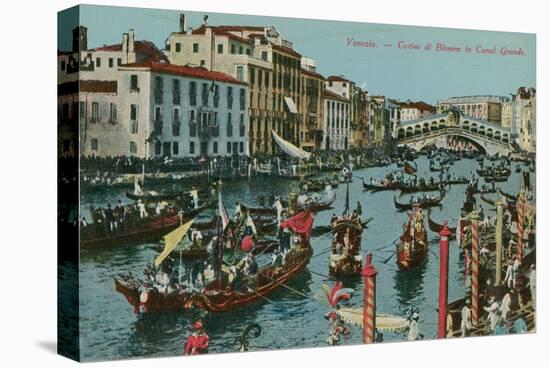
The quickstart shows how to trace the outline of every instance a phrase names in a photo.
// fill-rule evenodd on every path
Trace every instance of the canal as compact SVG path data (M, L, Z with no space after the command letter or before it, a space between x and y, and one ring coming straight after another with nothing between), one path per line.
M201 317L211 341L209 353L238 351L239 345L234 342L245 327L252 322L257 323L263 328L259 338L250 340L250 351L259 350L325 346L330 327L324 315L330 310L322 291L322 283L333 285L332 281L320 275L328 273L328 254L316 255L330 247L330 236L312 237L314 253L308 268L288 285L309 297L307 298L284 288L272 293L269 298L239 311L215 315L202 315L197 312L136 316L124 297L114 290L113 275L130 272L141 275L145 265L150 264L157 253L150 248L151 244L81 252L80 286L81 338L82 358L87 361L94 360L180 355L194 319ZM378 270L377 285L377 312L405 316L407 310L412 304L420 310L420 331L428 340L435 336L437 328L437 315L439 263L439 248L438 235L429 230L426 222L430 245L428 260L421 266L409 272L398 271L394 258L384 262L394 251L393 241L400 236L408 214L395 210L392 196L397 195L400 202L408 202L409 196L390 191L373 193L363 191L361 179L380 178L388 172L399 168L394 164L387 167L356 170L350 186L351 209L359 201L363 208L363 217L374 217L362 236L362 250L374 252L374 264ZM295 183L289 179L263 178L224 182L223 193L225 202L231 216L236 200L256 206L258 196L263 193L266 197L271 193L286 196ZM454 185L448 192L441 207L432 210L432 218L441 223L446 219L454 226L465 197L465 185ZM449 301L464 295L463 263L456 241L450 241ZM105 190L83 194L81 198L81 210L86 216L90 204L103 206L108 203L115 204L118 199L128 203L124 188L110 188ZM332 212L340 214L344 208L345 185L340 185L337 191L337 199L333 210L316 214L314 225L328 225ZM462 159L450 168L455 175L470 177L477 167L476 160ZM355 293L348 305L362 307L362 279L344 280L344 286L355 289ZM518 193L521 175L515 172L516 163L512 163L512 174L507 182L496 184L506 192ZM417 161L419 177L430 178L427 158L421 156ZM352 334L343 344L361 344L361 328L352 327ZM404 335L385 333L384 342L404 340ZM477 197L477 202L490 217L496 214ZM200 215L205 218L215 214L214 208Z

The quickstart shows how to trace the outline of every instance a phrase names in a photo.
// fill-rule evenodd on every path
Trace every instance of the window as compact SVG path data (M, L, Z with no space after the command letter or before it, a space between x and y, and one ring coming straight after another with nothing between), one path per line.
M215 108L218 108L219 104L219 100L220 96L219 91L219 86L215 84L214 85L214 90L213 103Z
M161 143L158 141L156 141L154 147L154 154L156 155L160 155L161 153Z
M80 104L79 110L79 114L81 119L86 119L87 117L86 102L82 101L78 103Z
M219 142L215 141L213 143L213 154L218 154L218 143Z
M139 125L138 121L132 121L131 124L131 133L134 134L138 134L139 130Z
M253 85L255 82L255 70L251 65L249 68L249 81L250 85Z
M227 107L228 109L232 109L233 105L233 88L230 86L228 86L227 89Z
M238 80L243 81L244 79L244 67L239 65L236 70L237 78Z
M245 136L245 132L246 128L245 123L244 114L241 114L240 117L239 131L240 137L244 137Z
M135 142L131 141L130 144L129 151L130 149L130 154L134 154L133 155L137 154L137 146Z
M239 97L240 105L240 110L245 110L246 102L246 92L244 88L241 88L240 91L240 99Z
M217 53L219 54L223 54L223 44L218 44L217 47Z
M109 58L108 61L109 68L112 68L114 65L114 60L113 58Z
M180 134L181 121L180 120L180 110L179 108L175 108L173 109L172 134L174 136L179 136Z
M189 148L190 154L195 154L195 142L191 141L193 142L190 142Z
M66 65L65 61L63 60L60 65L62 71L65 71Z
M181 53L181 43L177 42L176 44L175 42L175 51L179 53L180 51Z
M156 104L162 104L163 102L163 81L162 77L158 76L155 77L154 95L154 99Z
M173 142L172 145L172 154L175 155L179 155L179 143L177 142Z
M231 142L227 142L227 146L226 149L228 154L231 154L232 152L232 146Z
M171 146L170 142L163 142L162 146L163 156L171 156Z
M239 46L239 54L243 54L243 47L241 46Z
M117 58L117 66L121 66L122 64L122 59L121 58Z
M138 82L138 76L134 74L130 76L130 90L133 91L139 91Z
M110 117L109 121L110 123L115 124L117 121L117 105L114 103L110 103Z
M206 64L205 60L201 60L200 62L200 66L203 67L207 66L206 65Z
M180 85L180 80L178 79L173 79L172 84L172 101L174 105L179 105L180 103L181 94Z
M208 104L209 88L208 83L202 83L201 99L202 105L203 106L208 106Z
M189 85L189 102L191 106L195 106L196 104L196 82L192 81L191 81Z
M230 51L231 54L235 54L235 46L233 43L231 46L231 53Z
M195 110L190 110L189 129L189 133L190 137L195 137L197 133L197 129L196 112Z
M261 54L261 59L265 61L268 61L268 55L267 51L262 51Z
M227 137L232 137L233 133L232 116L232 114L230 113L228 113L227 126L226 125L227 131Z
M162 131L163 121L161 109L161 107L156 106L154 112L154 129L159 133Z
M135 104L131 104L130 107L130 119L132 120L136 120L138 119L137 114L138 116L137 105Z
M244 153L244 144L245 143L241 142L239 144L239 151L240 153Z
M96 138L92 138L91 141L91 150L94 151L98 151L98 139Z
M61 120L67 120L69 117L69 104L67 103L63 103L62 105L61 116Z
M92 122L99 122L99 103L97 102L93 102L92 105Z
M264 82L266 89L269 85L269 73L267 70L264 75L265 77L265 84Z
M198 43L194 43L193 46L193 53L198 53L199 51L199 45Z
M101 65L101 59L100 57L96 57L96 67L100 67Z

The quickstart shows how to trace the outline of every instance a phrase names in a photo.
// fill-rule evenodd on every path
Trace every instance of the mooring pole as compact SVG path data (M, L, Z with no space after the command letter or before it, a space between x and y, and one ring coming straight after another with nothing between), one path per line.
M479 318L479 248L478 225L478 215L477 211L473 211L471 215L471 240L472 244L471 249L472 254L471 255L472 259L471 270L471 275L472 319L472 324L477 326Z
M439 294L439 303L438 326L438 338L445 338L447 329L447 313L448 291L448 287L449 243L449 237L451 233L445 220L445 224L439 233L440 237L440 271Z
M368 344L374 343L376 338L376 279L377 271L372 263L372 253L369 253L366 257L366 263L361 274L364 280L363 321L363 343Z
M503 236L503 206L504 202L502 198L496 201L497 214L496 227L495 237L496 245L496 252L495 275L495 286L500 285L502 276L502 254L503 242L502 244Z

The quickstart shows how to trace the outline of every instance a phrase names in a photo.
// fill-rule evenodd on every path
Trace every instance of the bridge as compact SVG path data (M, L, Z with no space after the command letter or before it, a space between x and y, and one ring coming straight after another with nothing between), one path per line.
M447 137L454 136L462 137L469 141L480 150L490 155L500 154L505 155L516 150L512 143L510 130L498 125L485 121L477 120L468 116L463 115L459 109L452 108L446 112L429 116L419 119L405 122L398 127L396 133L397 145L406 145L418 151L426 146L434 144L439 147L447 147Z

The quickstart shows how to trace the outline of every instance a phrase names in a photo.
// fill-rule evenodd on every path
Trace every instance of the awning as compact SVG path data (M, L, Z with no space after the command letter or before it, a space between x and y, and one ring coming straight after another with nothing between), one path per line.
M376 329L385 332L401 332L407 329L409 324L407 320L403 317L381 314L376 314ZM337 314L347 323L353 324L362 327L363 325L363 308L341 308L336 310Z
M306 160L310 158L311 154L297 147L291 143L283 139L272 129L272 135L278 146L287 154L293 157L301 159L306 159Z
M294 102L291 97L284 97L285 102L290 112L295 114L298 113L296 106Z
M154 264L158 267L165 259L177 246L186 234L190 228L194 220L190 220L190 221L182 225L174 230L163 237L165 242L164 249L160 255L155 259Z

